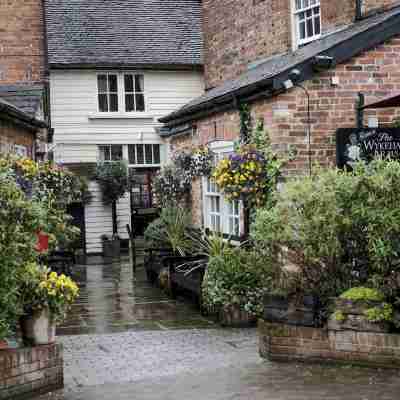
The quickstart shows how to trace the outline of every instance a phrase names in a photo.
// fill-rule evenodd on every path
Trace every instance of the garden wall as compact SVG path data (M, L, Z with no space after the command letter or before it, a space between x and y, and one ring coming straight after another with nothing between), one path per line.
M28 348L5 350L0 350L0 400L11 400L25 399L31 396L45 393L63 388L63 350L61 345L57 344Z
M350 331L331 331L327 329L311 328L274 323L270 323L263 320L259 320L258 328L259 332L259 347L261 356L276 361L313 361L336 362L344 362L376 367L400 368L400 335Z

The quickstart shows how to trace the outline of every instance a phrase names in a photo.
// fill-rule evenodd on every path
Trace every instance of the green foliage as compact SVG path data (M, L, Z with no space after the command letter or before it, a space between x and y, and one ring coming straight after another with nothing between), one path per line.
M191 234L194 230L192 223L191 214L187 212L182 208L174 207L169 207L162 210L159 218L149 225L145 232L145 239L149 247L154 247L161 248L165 247L170 248L176 253L178 253L183 256L189 254L193 251L193 243L191 239Z
M31 316L33 312L45 309L48 309L54 321L59 322L64 319L68 310L78 295L79 291L77 285L68 277L63 274L59 275L55 272L51 272L47 267L42 267L35 263L28 263L22 271L20 278L20 284L19 293L21 297L21 302L23 306L24 313Z
M346 320L346 316L344 315L342 311L338 310L334 312L333 317L336 321L340 322L344 322Z
M370 322L377 323L386 321L387 322L391 322L393 319L393 313L394 311L392 305L391 305L387 303L384 303L380 306L378 306L367 309L364 314L365 314L366 319Z
M270 265L268 265L258 252L250 251L243 248L233 248L226 245L222 253L211 257L209 261L202 289L204 306L209 309L225 307L236 305L253 315L259 316L263 310L263 296L271 290L276 273Z
M36 232L41 229L43 225L40 216L40 205L34 202L28 201L24 193L17 185L12 175L0 171L0 291L0 340L10 333L14 330L17 319L21 312L21 306L18 292L19 284L18 277L22 267L27 263L33 261L37 256L35 251L36 239Z
M109 162L99 163L97 166L95 176L100 186L102 193L103 198L103 202L108 205L118 200L124 196L128 189L128 172L126 163L123 161L117 161L113 162Z
M353 301L383 301L384 297L382 293L381 293L377 290L372 288L360 287L355 287L345 291L342 295L341 293L340 298Z
M400 301L400 267L398 262L400 251L400 168L399 162L377 160L368 165L359 164L354 172L345 172L334 169L319 170L311 177L305 177L288 182L281 192L275 194L274 207L258 210L250 235L258 245L276 264L281 266L294 265L291 276L292 290L317 295L325 306L330 298L338 296L349 288L357 286L370 286L379 290L391 304Z

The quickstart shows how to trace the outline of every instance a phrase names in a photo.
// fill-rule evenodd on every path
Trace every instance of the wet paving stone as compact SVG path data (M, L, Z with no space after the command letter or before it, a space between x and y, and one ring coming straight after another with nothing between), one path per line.
M80 289L80 296L78 300L73 306L66 320L57 330L58 335L102 334L118 332L145 330L191 329L216 327L214 322L201 316L198 309L193 305L181 299L173 300L164 294L160 289L153 286L146 281L144 267L139 267L136 273L132 273L132 266L128 258L124 258L119 262L111 264L90 264L85 269L81 266L77 268L73 278L78 282Z
M122 260L121 264L107 265L92 262L86 269L81 267L78 279L81 289L81 295L64 324L58 328L58 340L64 347L65 390L43 396L40 400L275 400L400 400L400 372L393 370L378 370L344 366L338 366L274 363L263 360L258 356L258 341L256 329L221 329L213 321L201 316L196 307L182 300L171 300L158 289L147 283L142 267L134 277L129 260Z

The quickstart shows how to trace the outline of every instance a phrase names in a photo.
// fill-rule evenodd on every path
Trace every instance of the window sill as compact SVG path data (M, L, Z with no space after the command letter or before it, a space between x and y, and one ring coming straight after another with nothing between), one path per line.
M154 119L154 115L145 112L131 113L114 113L102 112L98 112L96 113L92 113L88 115L89 120L90 119Z

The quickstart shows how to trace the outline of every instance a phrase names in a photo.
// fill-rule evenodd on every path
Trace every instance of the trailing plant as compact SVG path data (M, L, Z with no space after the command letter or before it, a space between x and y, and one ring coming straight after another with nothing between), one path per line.
M268 136L264 129L261 119L251 133L249 139L251 144L241 144L237 146L234 153L227 158L220 160L213 172L212 177L224 194L230 200L243 200L247 208L265 206L269 200L273 191L276 187L283 165L290 159L279 158L272 150Z
M353 172L340 171L335 169L319 170L311 177L304 177L287 183L282 190L274 195L274 207L258 210L250 233L257 245L278 265L291 271L291 290L316 295L321 301L323 307L327 307L330 298L338 296L352 287L365 286L379 290L390 304L399 304L400 296L400 265L398 259L400 252L400 210L397 206L400 200L400 166L399 162L377 160L368 165L359 164Z
M173 207L179 204L187 197L190 192L190 186L186 179L182 175L181 171L173 165L164 166L158 174L157 173L152 183L152 188L155 199L159 207Z
M202 176L207 176L211 174L213 156L207 147L199 147L189 151L182 151L176 152L173 156L171 164L164 167L156 176L153 182L153 189L156 199L160 206L167 206L179 204L187 197L191 190L193 180Z

